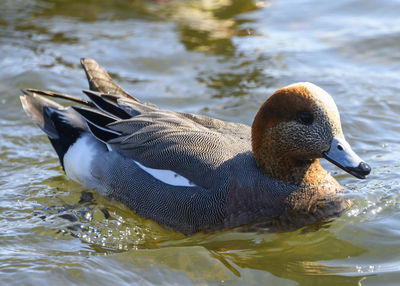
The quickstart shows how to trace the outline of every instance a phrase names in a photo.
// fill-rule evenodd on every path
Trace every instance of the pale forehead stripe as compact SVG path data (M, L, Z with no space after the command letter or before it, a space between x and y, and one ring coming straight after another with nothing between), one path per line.
M331 95L321 88L309 82L299 82L287 86L287 88L290 87L302 86L306 88L309 92L310 95L316 103L328 113L334 112L338 114L339 113L336 105Z
M341 124L339 112L337 107L331 95L321 88L309 82L299 82L286 86L288 87L293 87L300 86L304 87L308 90L310 95L315 103L326 115L331 123L333 123L334 128L338 133L342 133L341 128Z

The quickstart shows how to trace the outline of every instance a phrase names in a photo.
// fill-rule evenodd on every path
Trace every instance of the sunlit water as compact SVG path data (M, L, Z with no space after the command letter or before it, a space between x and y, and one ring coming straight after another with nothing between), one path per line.
M400 198L399 194L400 146L398 133L400 129L400 4L397 0L373 1L237 1L231 0L177 1L1 0L0 7L0 285L68 285L77 284L110 285L206 285L210 284L245 285L395 285L400 283ZM228 231L217 233L202 233L188 237L164 229L152 221L139 217L122 204L108 200L67 180L47 139L24 114L19 102L19 89L29 87L55 90L77 95L88 85L79 64L79 57L92 57L101 63L123 87L141 99L169 109L205 114L227 120L250 124L260 104L277 88L298 81L312 81L331 93L340 109L345 135L357 153L373 166L373 174L366 180L360 181L324 161L324 166L348 189L355 206L347 213L329 223L285 233Z

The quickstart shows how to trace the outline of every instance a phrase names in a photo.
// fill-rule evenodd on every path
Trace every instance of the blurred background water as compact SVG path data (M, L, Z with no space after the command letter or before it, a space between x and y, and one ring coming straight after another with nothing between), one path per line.
M399 195L400 147L399 137L400 125L400 2L396 0L347 0L327 1L305 0L283 1L243 0L164 1L114 0L1 0L0 5L0 275L2 285L71 285L78 284L111 285L398 285L400 281L400 199ZM347 188L355 206L347 213L329 223L284 233L227 231L216 233L202 233L187 237L165 229L151 221L137 216L122 204L106 199L66 179L46 136L24 115L19 101L20 89L29 87L54 90L80 96L87 83L79 64L79 57L94 57L126 89L142 100L151 102L163 108L205 114L226 120L250 124L260 104L276 89L296 81L310 81L331 92L341 112L344 132L355 151L374 168L368 180L360 181L324 161L324 166Z

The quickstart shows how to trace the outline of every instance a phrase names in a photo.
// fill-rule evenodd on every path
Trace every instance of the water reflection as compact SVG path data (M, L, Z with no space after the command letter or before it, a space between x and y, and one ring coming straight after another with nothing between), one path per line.
M259 233L230 230L217 233L201 233L188 237L165 229L150 220L139 217L122 204L111 202L92 191L83 191L77 184L65 180L64 175L47 181L48 186L53 189L50 194L30 195L32 201L49 206L44 208L38 207L31 218L38 227L35 234L40 235L50 222L53 227L45 231L60 239L69 241L72 236L84 243L80 251L88 255L120 253L115 259L121 263L130 263L137 268L152 266L174 272L189 274L192 281L205 280L212 282L221 281L233 281L237 278L243 278L256 271L301 283L311 283L317 279L322 281L325 275L339 275L333 280L339 283L355 283L360 279L356 266L336 266L334 261L345 260L349 257L358 257L366 252L366 250L336 236L328 227L312 226L294 232L276 233ZM37 218L43 222L38 224Z
M227 0L223 1L189 1L186 5L176 4L168 6L166 10L168 17L177 23L179 33L182 42L188 50L210 52L217 55L228 56L232 56L236 53L232 41L232 37L246 35L250 35L254 32L250 29L242 28L242 24L252 21L238 15L258 9L255 1L236 1Z
M345 259L349 257L358 256L367 251L350 243L339 239L329 233L322 237L314 234L302 235L298 233L269 235L228 232L210 236L199 235L195 238L181 240L182 244L177 239L172 243L174 247L168 246L168 242L165 242L164 248L152 251L150 255L146 255L144 251L128 251L118 258L124 261L132 263L141 267L145 265L155 265L159 268L165 268L173 272L182 273L188 273L193 281L204 279L208 281L233 281L237 278L247 279L258 273L258 275L271 275L302 284L322 283L328 276L332 276L331 283L347 283L356 284L360 279L357 268L352 266L328 266L319 260L326 260ZM197 267L206 263L207 267Z
M162 20L156 11L160 8L156 1L143 1L121 0L110 1L104 0L97 1L59 0L54 1L48 0L43 0L37 3L36 1L37 9L34 15L43 18L65 17L70 18L84 22L107 21L116 21L130 19L140 19L153 21L154 20Z
M206 85L211 90L211 95L217 98L221 98L233 96L243 96L248 94L250 90L254 90L261 87L265 88L271 85L271 78L266 77L263 72L264 66L268 59L257 57L251 60L238 58L237 55L236 47L233 41L236 38L253 36L254 31L245 24L250 23L254 20L245 16L245 13L257 10L261 6L265 6L267 2L259 3L252 1L228 1L195 1L191 2L187 5L173 5L167 9L169 17L177 23L180 40L185 46L187 50L199 51L221 56L218 60L221 67L218 69L209 69L205 72L200 72L197 78L199 82ZM262 65L257 65L256 62L262 62Z
M206 86L210 95L219 98L234 96L244 96L251 91L268 88L275 82L274 78L263 73L263 68L272 61L264 56L260 55L250 59L237 57L237 53L233 39L252 36L254 32L251 27L245 25L254 21L245 14L258 9L269 2L239 1L168 1L158 4L153 1L132 1L122 0L110 2L104 1L93 3L89 1L78 1L74 2L63 0L38 2L30 8L32 14L24 17L17 13L13 14L17 18L8 17L8 27L12 22L15 26L6 37L25 38L24 44L39 58L39 64L42 68L60 66L79 69L76 57L72 59L52 49L52 45L59 45L61 49L67 46L78 46L88 44L96 38L109 39L103 43L111 46L130 44L127 39L137 36L137 28L128 29L129 26L136 26L136 23L129 20L160 23L162 25L173 22L181 44L189 51L209 53L216 58L218 68L214 68L210 65L205 69L200 69L196 78L200 85ZM97 23L93 28L82 23ZM181 61L188 61L182 57ZM40 21L34 20L40 17Z

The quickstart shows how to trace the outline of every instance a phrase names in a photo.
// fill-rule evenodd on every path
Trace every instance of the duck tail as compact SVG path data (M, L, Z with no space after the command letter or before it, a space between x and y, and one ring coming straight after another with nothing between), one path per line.
M27 90L23 90L24 95L20 97L21 102L24 110L27 114L47 135L60 160L61 164L64 168L63 158L69 147L77 141L77 139L81 137L83 133L87 133L88 129L84 119L73 108L69 107L66 108L55 102L41 96L34 92L31 92Z
M135 115L139 114L144 110L153 110L158 108L148 104L144 104L120 87L100 65L95 60L87 58L82 58L81 61L82 66L86 73L90 90L83 90L90 100L87 100L61 93L47 90L27 89L23 90L24 95L20 97L24 110L33 121L46 133L58 156L64 169L64 156L75 142L86 134L91 134L99 141L103 143L108 147L107 141L115 138L121 135L121 133L111 130L107 125L119 119L128 119ZM75 106L65 107L47 98L48 97L57 98L80 104L81 106Z
M89 85L90 90L106 94L112 94L118 97L127 98L140 103L140 101L122 88L114 81L104 68L101 67L94 59L86 58L80 58L81 65L84 70L86 74Z

